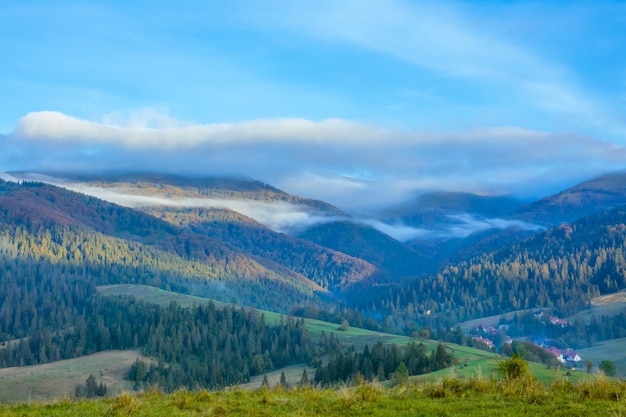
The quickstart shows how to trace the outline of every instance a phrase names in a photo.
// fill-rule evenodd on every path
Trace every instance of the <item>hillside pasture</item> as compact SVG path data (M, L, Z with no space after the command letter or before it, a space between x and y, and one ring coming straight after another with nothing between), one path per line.
M107 387L108 392L113 395L132 389L132 383L125 379L128 373L128 369L137 358L150 363L150 358L143 357L138 350L109 350L82 357L31 366L4 368L0 370L0 402L26 402L55 399L73 395L77 384L83 384L90 374L94 375L98 383L103 382Z
M578 352L585 360L590 359L592 362L596 370L602 360L610 360L615 363L617 370L618 376L626 376L626 338L618 338L620 339L615 339L598 342L593 347L578 350Z
M568 321L573 321L577 318L581 318L588 325L592 316L615 316L626 311L626 289L612 294L609 294L593 298L590 302L590 308L582 311L572 316L568 317Z

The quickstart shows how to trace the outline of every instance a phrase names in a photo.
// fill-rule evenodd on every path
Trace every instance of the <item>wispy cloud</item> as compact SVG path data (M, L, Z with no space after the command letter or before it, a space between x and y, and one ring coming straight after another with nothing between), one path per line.
M136 208L164 207L177 208L218 208L231 210L244 215L258 222L275 231L287 233L302 230L317 224L347 219L346 216L329 215L304 204L292 204L284 202L274 202L270 203L251 200L237 200L206 198L192 198L188 197L174 198L163 195L140 195L126 190L115 188L103 188L68 182L50 177L39 176L39 180L111 202L127 207ZM36 179L29 176L30 179Z
M22 173L13 175L0 172L0 180L19 182L24 180L39 181L63 187L73 191L96 197L123 206L133 208L167 207L174 208L218 208L231 210L246 216L277 232L288 233L298 232L319 224L341 221L350 221L371 227L400 241L404 242L419 238L424 239L451 238L463 238L477 232L493 229L515 228L534 231L541 230L541 226L514 220L484 218L469 214L449 215L459 223L436 229L419 228L398 222L387 223L370 217L327 214L305 204L293 204L279 201L270 203L261 201L182 197L174 198L164 195L141 195L123 188L113 187L105 188L82 184L51 176L34 173Z
M450 226L443 232L444 236L449 237L464 238L474 233L495 229L503 230L512 228L527 231L539 231L545 229L543 226L516 220L509 220L497 218L483 218L469 214L460 214L447 216L460 222L458 224Z
M420 228L402 223L387 223L371 219L361 219L357 221L368 225L400 241L405 242L413 240L454 239L465 238L473 234L490 230L499 230L514 229L526 231L539 231L545 229L542 226L517 220L510 220L498 218L487 218L467 213L451 215L447 216L456 222L453 224L436 224L430 225L430 228Z
M429 238L433 236L433 232L429 230L415 227L399 223L387 223L377 220L364 218L357 220L357 222L370 226L390 236L399 241L404 242L419 238Z
M495 102L512 107L523 113L545 111L557 118L568 118L571 124L600 127L623 136L626 131L624 120L612 112L613 102L604 103L588 90L575 68L568 66L566 61L555 60L554 53L542 48L541 42L532 46L511 35L510 25L516 22L524 25L525 19L548 23L572 7L568 5L557 7L533 5L525 9L512 5L499 11L507 16L484 14L487 5L442 2L412 2L396 0L374 0L342 1L324 0L313 3L290 2L271 2L275 7L264 13L254 10L247 14L247 18L260 26L273 25L298 36L307 36L333 44L337 43L370 51L400 60L453 82L458 79L464 80L462 90L472 90L467 81L477 84L469 95L475 97L473 106L485 105L479 91L488 89L490 95L499 97ZM567 13L573 26L583 23L574 13ZM609 8L606 13L620 13ZM462 97L463 92L457 92L457 98ZM598 12L596 7L587 13ZM577 13L585 16L585 9ZM502 21L510 21L506 27Z

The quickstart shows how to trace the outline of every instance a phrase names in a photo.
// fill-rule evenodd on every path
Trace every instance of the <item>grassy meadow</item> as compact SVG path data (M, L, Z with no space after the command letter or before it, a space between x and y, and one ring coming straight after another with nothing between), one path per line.
M126 379L129 367L138 358L150 361L141 355L139 351L131 350L124 351L116 350L110 350L82 357L31 366L4 368L0 369L0 402L27 402L60 398L73 394L77 384L84 384L87 377L92 374L96 377L97 381L106 384L109 393L116 394L132 389L132 383Z
M126 393L111 398L77 401L67 398L55 402L0 406L2 416L154 416L240 416L244 417L269 416L458 416L523 416L534 415L557 416L626 416L626 383L601 378L576 384L560 379L548 384L529 379L501 381L476 378L466 381L450 378L429 384L412 382L389 388L376 384L362 384L332 389L321 389L310 387L243 390L239 388L214 392L202 391L196 392L180 391L167 396L155 390L137 394Z

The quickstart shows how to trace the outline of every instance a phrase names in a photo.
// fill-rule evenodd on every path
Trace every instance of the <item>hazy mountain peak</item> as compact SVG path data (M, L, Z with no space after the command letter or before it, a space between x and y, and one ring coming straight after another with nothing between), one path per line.
M626 171L606 174L581 183L551 196L544 198L520 208L515 212L514 217L525 221L530 221L545 225L554 225L575 220L582 217L626 204Z

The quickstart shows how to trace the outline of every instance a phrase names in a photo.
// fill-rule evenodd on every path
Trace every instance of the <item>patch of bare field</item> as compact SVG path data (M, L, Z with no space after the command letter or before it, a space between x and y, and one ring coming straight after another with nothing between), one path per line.
M107 387L109 394L115 394L132 390L132 383L125 379L132 363L138 358L150 363L150 358L145 357L137 350L110 350L78 358L31 366L6 368L0 369L0 402L25 402L55 399L73 395L77 384L83 384L90 374L94 375L98 383L103 382Z
M616 303L626 302L626 290L620 290L618 292L593 298L591 301L592 306L603 306Z

